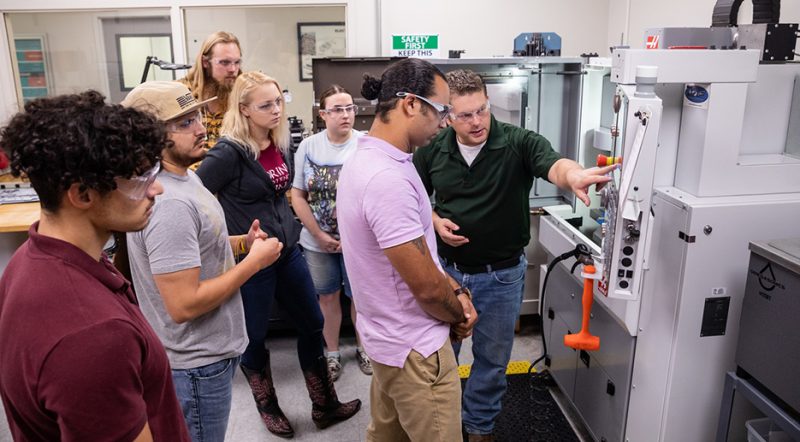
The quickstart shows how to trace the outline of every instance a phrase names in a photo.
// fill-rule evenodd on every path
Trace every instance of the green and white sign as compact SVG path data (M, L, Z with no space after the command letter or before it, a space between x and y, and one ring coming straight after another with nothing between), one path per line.
M392 56L424 58L439 58L439 40L438 35L392 35Z

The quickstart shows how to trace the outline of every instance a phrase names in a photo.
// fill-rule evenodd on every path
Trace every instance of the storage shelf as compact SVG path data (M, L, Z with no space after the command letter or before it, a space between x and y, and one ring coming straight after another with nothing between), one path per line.
M769 418L786 433L795 440L800 440L800 423L788 413L773 402L763 393L745 379L738 376L733 371L726 374L717 433L717 442L727 442L732 408L735 393L740 393L753 405Z

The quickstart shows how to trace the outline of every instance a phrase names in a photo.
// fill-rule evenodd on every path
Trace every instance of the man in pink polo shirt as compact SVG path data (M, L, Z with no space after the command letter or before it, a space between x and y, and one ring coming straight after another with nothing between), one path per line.
M358 316L357 324L366 352L372 360L374 372L371 387L371 421L367 430L367 441L420 440L438 440L453 441L461 439L461 392L456 361L450 340L468 337L477 318L469 293L443 272L435 257L437 252L430 200L411 160L413 148L428 144L442 127L449 110L449 89L443 73L428 62L418 59L405 59L392 64L379 79L366 75L361 93L366 99L377 99L376 117L368 136L360 137L357 150L341 170L338 185L337 210L343 251Z

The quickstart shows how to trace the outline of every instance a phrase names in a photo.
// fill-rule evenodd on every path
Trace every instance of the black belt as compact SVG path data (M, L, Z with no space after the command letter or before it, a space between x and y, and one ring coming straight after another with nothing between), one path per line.
M442 257L442 259L445 263L448 266L452 265L456 270L462 273L470 274L487 273L510 268L519 264L519 257L523 254L523 250L520 250L510 258L495 262L495 263L483 265L465 265L457 263L449 259Z

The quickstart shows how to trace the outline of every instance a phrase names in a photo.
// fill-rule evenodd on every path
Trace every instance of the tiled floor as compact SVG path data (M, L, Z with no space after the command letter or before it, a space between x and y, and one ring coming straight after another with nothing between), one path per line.
M273 375L281 406L295 429L294 441L336 441L346 442L365 441L365 430L369 421L369 387L371 377L364 375L358 368L354 353L355 341L351 330L346 330L340 344L344 369L340 378L335 384L340 400L350 400L357 397L362 400L362 410L350 420L321 431L316 429L311 420L311 404L307 394L296 353L296 339L289 333L279 333L267 342L271 351ZM240 442L284 440L267 432L260 420L249 389L242 374L238 371L234 381L233 402L226 440ZM533 360L542 352L539 334L526 321L515 339L511 360ZM472 360L469 339L461 349L460 364L469 364ZM11 442L4 415L0 420L0 442Z

